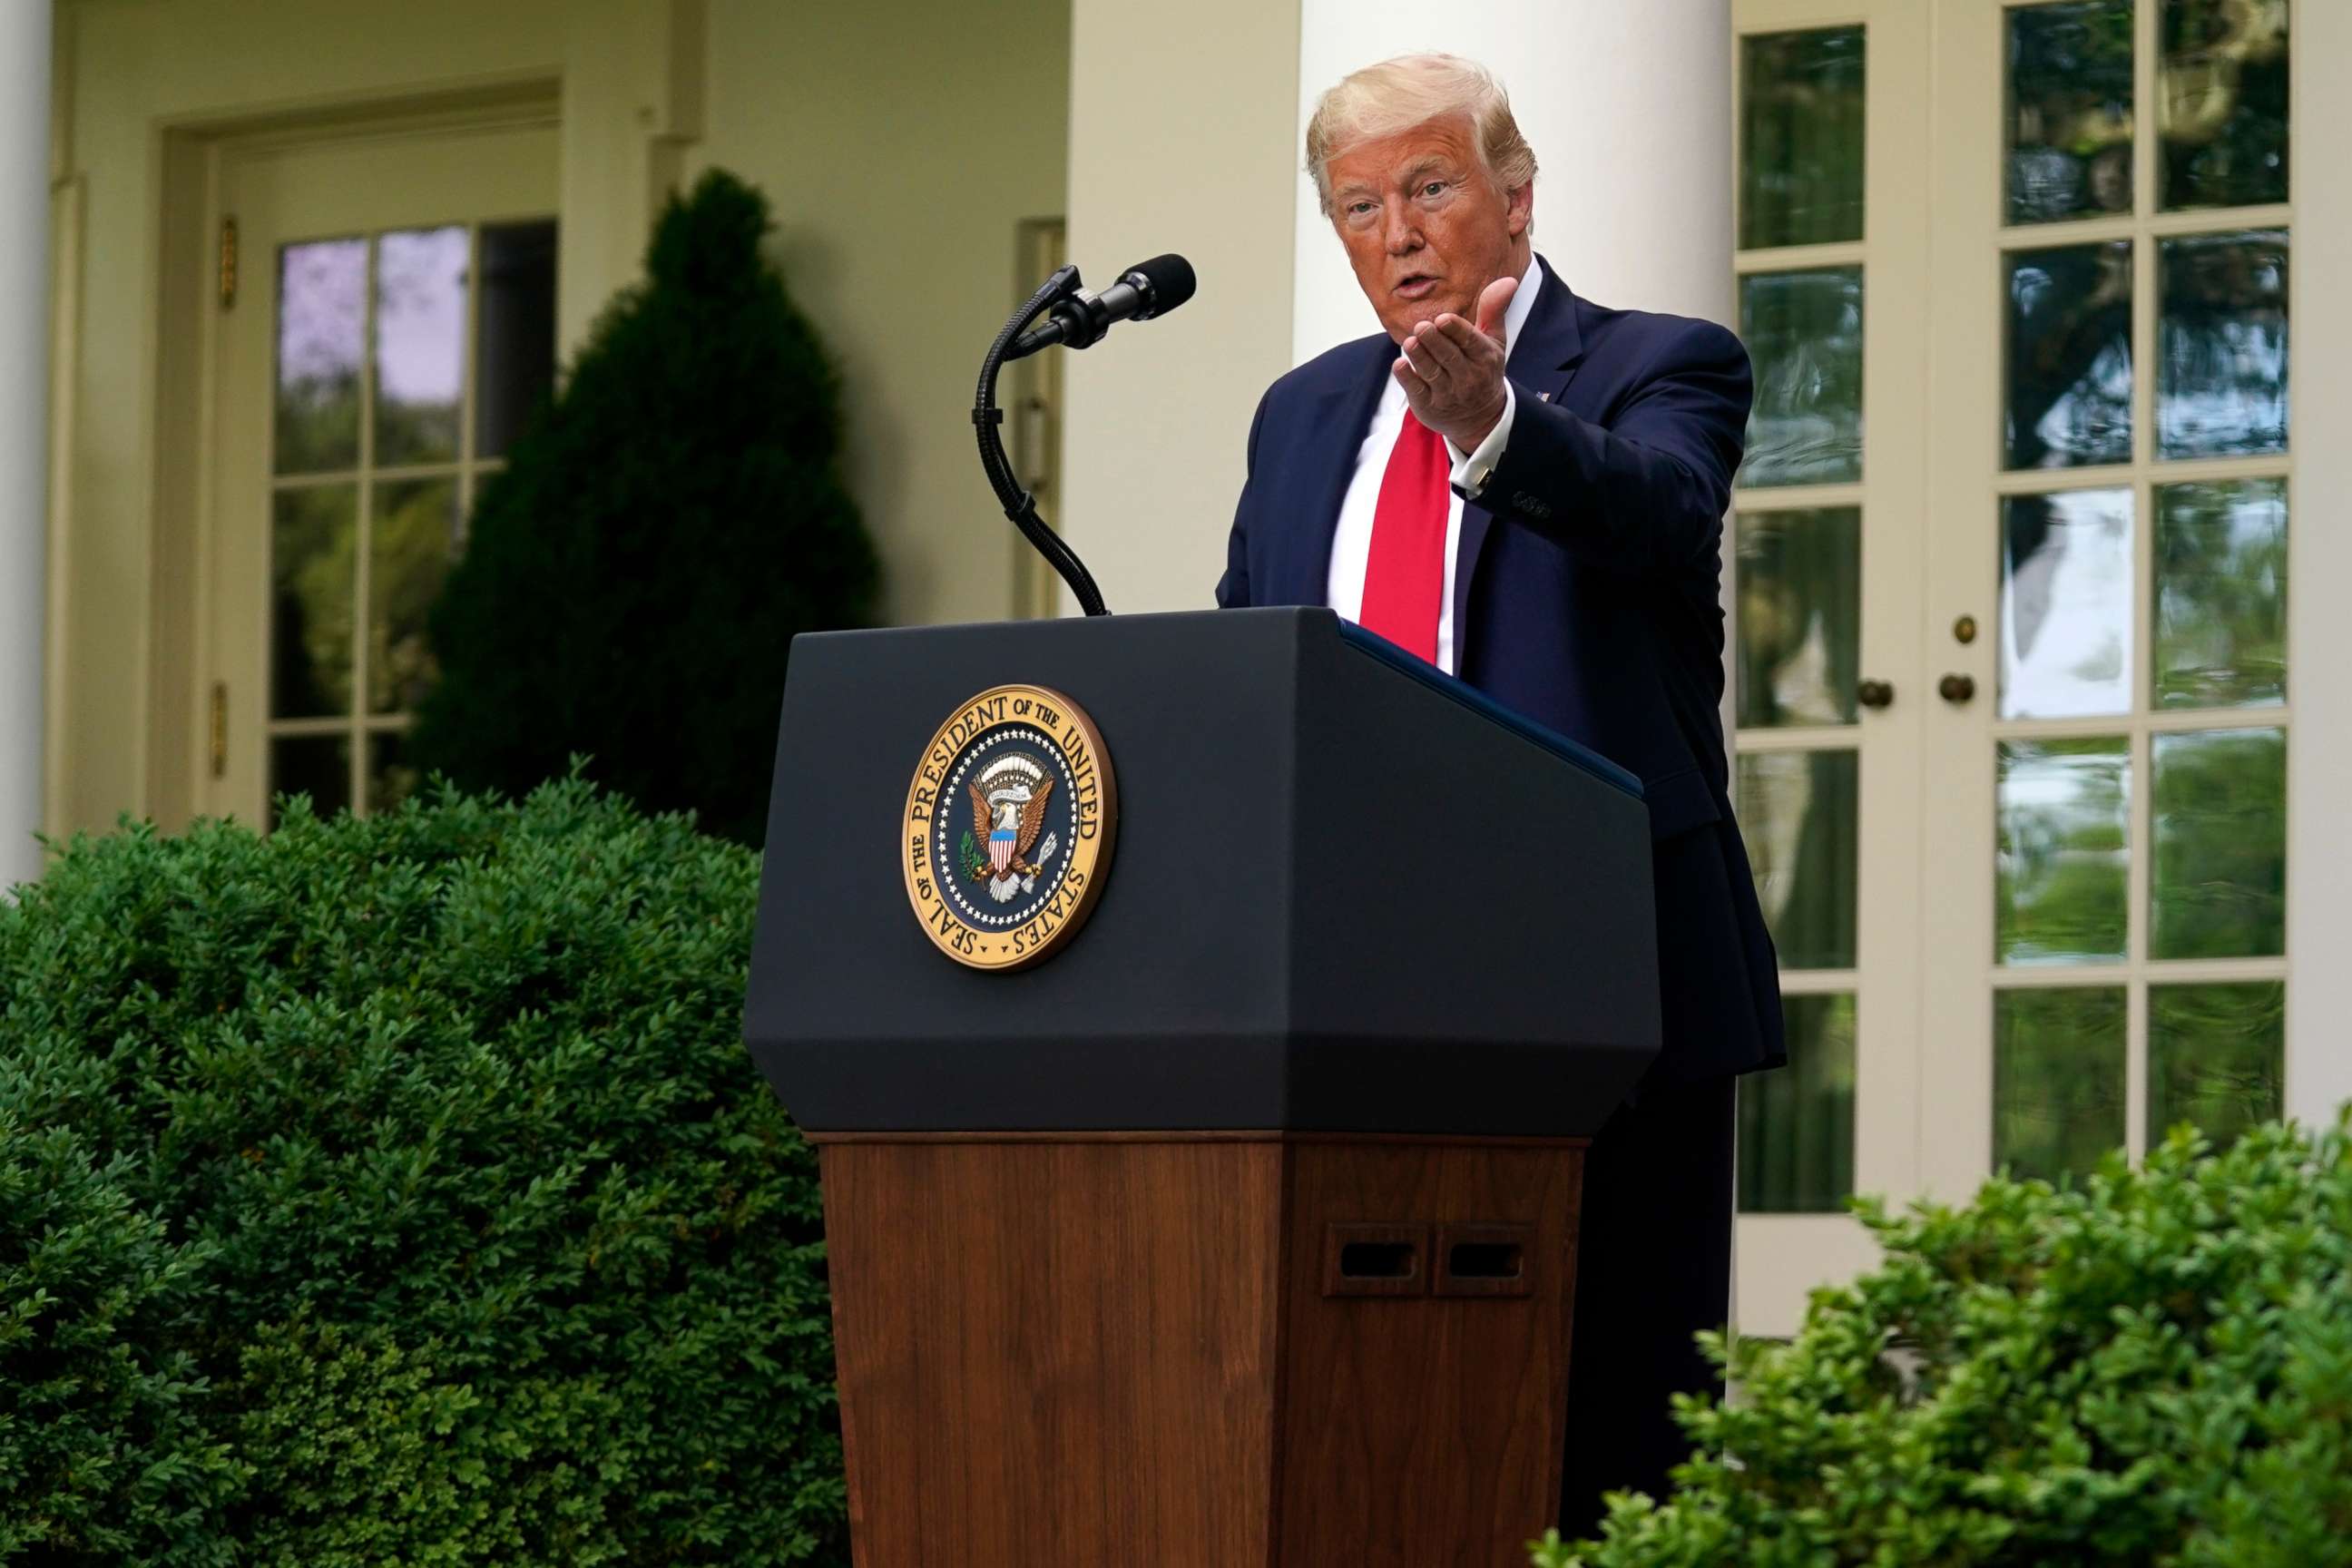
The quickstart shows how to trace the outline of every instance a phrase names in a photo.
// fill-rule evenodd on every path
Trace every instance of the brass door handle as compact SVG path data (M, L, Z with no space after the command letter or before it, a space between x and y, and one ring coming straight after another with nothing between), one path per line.
M1863 706L1873 709L1885 709L1893 701L1895 693L1892 684L1884 680L1866 679L1859 683L1856 695L1858 700Z
M1939 681L1937 689L1939 696L1948 702L1956 705L1965 704L1975 696L1976 684L1972 677L1963 673L1946 673Z

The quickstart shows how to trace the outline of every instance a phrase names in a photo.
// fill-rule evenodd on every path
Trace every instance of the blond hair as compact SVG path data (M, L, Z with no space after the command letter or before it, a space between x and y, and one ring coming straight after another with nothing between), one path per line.
M1535 179L1537 158L1515 122L1507 94L1499 80L1483 66L1450 54L1431 53L1398 57L1355 71L1322 94L1307 126L1306 140L1307 168L1315 180L1321 211L1328 219L1333 213L1328 167L1331 157L1361 142L1381 139L1433 121L1457 116L1468 118L1483 170L1498 191L1507 194Z

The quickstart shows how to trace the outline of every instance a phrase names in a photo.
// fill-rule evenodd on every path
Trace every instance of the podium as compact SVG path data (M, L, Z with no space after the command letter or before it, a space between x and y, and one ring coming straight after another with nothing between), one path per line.
M1633 778L1319 609L1270 609L803 636L793 645L745 1021L751 1052L821 1155L854 1551L858 1568L1422 1568L1517 1564L1558 1508L1583 1147L1657 1053L1658 1007L1647 815ZM1106 788L1083 923L1030 967L990 969L935 939L925 897L970 908L986 945L1014 940L988 923L1056 865L1057 823L1084 832L1072 795L953 749L973 694L1017 683L1084 714Z

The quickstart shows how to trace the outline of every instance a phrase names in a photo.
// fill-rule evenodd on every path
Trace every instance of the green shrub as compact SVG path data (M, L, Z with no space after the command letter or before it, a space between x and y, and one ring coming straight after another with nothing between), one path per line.
M1792 1342L1741 1342L1728 1359L1744 1397L1732 1408L1680 1400L1678 1415L1696 1450L1663 1507L1637 1495L1614 1499L1601 1543L1537 1552L1547 1568L1695 1568L1700 1564L2156 1564L2199 1568L2294 1568L2352 1562L2352 1144L2344 1127L2315 1140L2271 1124L2216 1155L2184 1131L2132 1170L2117 1156L2075 1190L2000 1179L1969 1206L1866 1216L1886 1251L1884 1263L1850 1288L1819 1292Z
M162 1224L137 1210L121 1183L122 1162L95 1166L83 1142L68 1128L28 1131L6 1107L12 1085L6 1064L0 1062L0 1562L27 1556L42 1563L215 1563L229 1558L205 1541L200 1521L236 1488L238 1468L226 1448L208 1438L193 1404L205 1392L186 1353L164 1348L191 1308L202 1250L168 1240Z
M760 249L771 222L765 198L740 181L714 170L662 215L646 256L646 282L615 297L572 364L558 396L512 447L507 467L488 483L430 621L442 678L422 704L411 744L416 766L443 772L465 787L519 794L563 771L572 753L592 753L595 776L654 810L694 809L709 831L755 845L762 840L788 646L796 632L868 624L876 612L877 556L838 472L842 430L837 379L814 331Z
M255 1563L772 1563L838 1560L844 1509L814 1161L746 1058L739 1032L758 858L675 817L650 817L573 778L507 805L446 793L378 818L317 820L298 800L270 837L213 823L170 839L142 828L72 845L0 920L0 1111L26 1128L68 1129L192 1273L184 1312L142 1337L175 1396L244 1467L233 1496L200 1500L201 1534ZM144 1423L116 1415L101 1436L133 1464L164 1454ZM22 1266L24 1240L0 1228L0 1279Z

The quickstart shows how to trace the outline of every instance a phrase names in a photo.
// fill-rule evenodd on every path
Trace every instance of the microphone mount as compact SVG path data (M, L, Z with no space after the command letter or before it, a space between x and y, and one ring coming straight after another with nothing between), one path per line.
M972 416L980 458L992 487L1009 521L1068 584L1086 616L1097 616L1109 614L1092 575L1072 549L1037 513L1034 496L1021 486L1002 441L1003 410L997 405L997 384L1003 365L1048 345L1047 341L1016 347L1015 337L1039 312L1079 300L1081 283L1077 267L1065 264L1006 322L991 345L981 370Z

